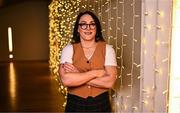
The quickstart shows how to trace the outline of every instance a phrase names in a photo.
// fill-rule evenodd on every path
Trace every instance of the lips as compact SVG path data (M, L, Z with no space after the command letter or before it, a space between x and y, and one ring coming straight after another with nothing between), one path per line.
M85 35L91 35L93 33L91 32L84 32Z

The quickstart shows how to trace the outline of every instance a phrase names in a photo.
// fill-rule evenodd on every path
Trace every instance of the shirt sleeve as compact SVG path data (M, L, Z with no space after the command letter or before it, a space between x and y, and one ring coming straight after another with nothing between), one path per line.
M115 52L112 46L113 45L106 44L106 49L105 62L105 66L117 66L117 64Z
M72 63L73 51L73 46L70 44L69 44L65 46L62 51L61 56L60 62L61 64L66 62L71 63Z

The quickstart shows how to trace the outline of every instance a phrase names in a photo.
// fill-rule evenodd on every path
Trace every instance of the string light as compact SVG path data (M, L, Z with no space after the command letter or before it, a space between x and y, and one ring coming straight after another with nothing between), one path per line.
M178 112L176 113L180 112L180 87L180 72L179 68L180 66L180 62L179 58L180 56L179 49L180 45L179 47L180 38L179 40L180 32L179 34L180 28L180 24L179 20L180 16L180 1L178 0L174 0L172 6L173 4L173 8L172 27L172 32L171 37L172 35L171 46L171 54L170 73L170 77L169 84L170 82L169 89L170 91L169 96L169 100L168 109L169 113L173 113Z
M141 46L142 46L141 50L144 52L141 57L142 67L140 80L142 85L141 88L141 99L142 103L146 103L144 101L148 101L148 105L146 104L141 104L140 107L141 112L153 112L153 113L157 111L167 112L167 106L159 107L155 107L160 104L165 105L168 103L168 90L164 90L163 88L168 88L169 58L169 43L170 39L169 33L171 32L170 29L165 29L171 27L170 24L170 7L166 7L171 5L170 1L165 3L163 1L157 0L153 1L152 0L150 5L149 2L151 1L146 0L144 0L143 3L142 7L142 11L144 15L142 15L142 42ZM159 79L160 80L166 81L163 85L159 83ZM143 89L147 89L150 88L150 90L148 93L143 91ZM161 95L157 94L162 91ZM162 24L166 22L167 23L166 25ZM159 99L158 103L156 99L157 98ZM166 15L163 13L166 12Z
M79 5L80 1L78 0L74 2L70 0L63 0L65 1L59 0L53 0L49 6L49 31L50 51L50 55L49 66L54 77L60 87L59 88L59 92L63 94L65 97L66 99L67 90L68 89L64 87L61 82L58 71L59 69L59 65L62 48L70 42L70 38L72 37L72 29L71 29L74 23L76 18L76 14L79 10ZM65 106L65 103L62 105Z
M142 76L138 76L137 79L140 79L141 77Z
M166 58L161 61L164 63L170 61L168 60L170 59Z

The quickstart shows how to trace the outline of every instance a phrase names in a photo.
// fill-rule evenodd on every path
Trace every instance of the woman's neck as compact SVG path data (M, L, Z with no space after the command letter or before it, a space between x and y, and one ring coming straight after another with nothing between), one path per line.
M92 48L96 46L96 42L94 41L82 41L81 44L83 48Z

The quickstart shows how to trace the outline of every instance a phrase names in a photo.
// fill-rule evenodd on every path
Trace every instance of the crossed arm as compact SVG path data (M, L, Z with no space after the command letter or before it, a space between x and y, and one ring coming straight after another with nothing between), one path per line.
M104 70L92 70L85 72L82 73L78 71L76 67L71 64L67 63L63 64L61 64L59 68L59 71L61 79L64 85L68 87L72 87L79 86L83 84L87 84L95 87L106 88L111 88L113 85L117 77L117 73L116 66L106 66Z

